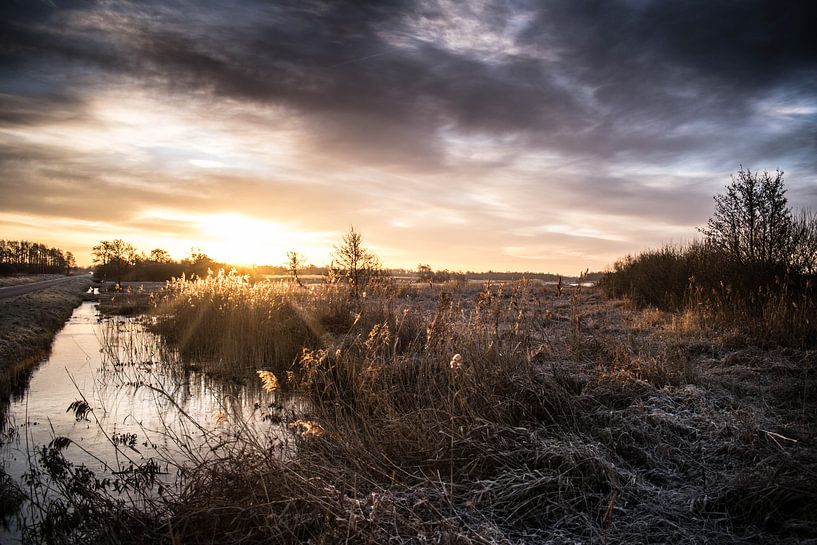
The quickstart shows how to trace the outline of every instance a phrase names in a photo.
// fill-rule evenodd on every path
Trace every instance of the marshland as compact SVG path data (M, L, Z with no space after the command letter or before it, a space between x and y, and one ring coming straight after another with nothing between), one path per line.
M817 40L817 3L793 0L709 0L705 2L530 0L236 0L232 2L28 0L0 4L0 545L283 544L817 544Z
M593 283L583 275L570 279L469 280L466 274L438 283L424 266L412 280L386 274L354 228L341 239L322 283L301 283L295 262L289 280L254 279L233 269L175 278L155 290L120 288L101 315L93 303L83 303L57 338L50 359L36 371L26 394L12 403L5 431L4 511L11 537L45 543L269 543L402 542L469 543L659 542L790 543L812 540L817 530L817 449L817 328L813 276L793 261L783 269L761 262L740 269L714 233L698 243L649 251L621 260ZM815 222L792 218L789 257L809 241ZM116 301L129 317L116 315Z

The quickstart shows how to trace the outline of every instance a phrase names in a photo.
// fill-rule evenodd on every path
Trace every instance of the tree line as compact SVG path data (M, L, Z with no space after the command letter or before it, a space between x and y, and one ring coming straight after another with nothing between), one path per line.
M227 267L226 265L215 261L199 250L192 249L188 257L179 261L173 260L169 253L161 248L155 248L148 253L140 252L130 243L122 239L102 240L92 248L95 278L105 281L112 281L119 285L124 280L155 281L164 281L184 275L189 276L205 276L210 270Z
M68 274L76 265L74 255L69 251L65 252L59 248L49 247L38 242L7 240L0 240L0 275L23 274L57 274L61 273Z
M372 280L388 277L414 277L417 282L428 283L464 282L469 279L482 280L518 280L524 278L551 281L562 280L561 276L547 273L489 272L434 270L427 264L419 264L416 270L383 268L378 257L365 245L361 233L351 226L335 246L329 266L318 266L307 263L304 257L296 251L288 251L286 265L268 265L240 271L253 275L286 275L301 286L303 276L321 276L324 282L349 284L354 295L359 295ZM130 243L122 239L102 240L92 248L92 254L96 277L102 280L110 280L119 284L122 280L165 281L183 274L189 277L193 275L204 276L211 270L231 267L227 264L216 262L200 251L192 250L188 258L175 262L165 249L155 248L148 253L140 252ZM594 279L602 274L594 273Z

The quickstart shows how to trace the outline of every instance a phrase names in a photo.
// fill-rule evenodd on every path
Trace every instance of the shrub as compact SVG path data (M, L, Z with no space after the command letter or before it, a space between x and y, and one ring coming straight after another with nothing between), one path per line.
M779 265L757 263L753 264L740 264L719 248L704 241L697 241L684 246L666 246L660 249L646 251L636 256L629 256L615 263L612 270L598 283L610 297L628 298L638 307L653 307L672 312L691 311L705 318L704 322L715 328L741 331L757 341L765 344L802 345L817 343L817 291L814 277Z
M600 283L609 296L629 298L638 307L653 306L666 311L691 311L706 318L706 322L719 328L740 329L762 343L791 344L810 344L817 341L817 291L815 287L815 266L817 262L817 215L805 212L796 217L787 206L782 172L757 174L741 169L723 194L715 196L715 210L706 227L701 230L707 238L682 246L669 245L619 260Z

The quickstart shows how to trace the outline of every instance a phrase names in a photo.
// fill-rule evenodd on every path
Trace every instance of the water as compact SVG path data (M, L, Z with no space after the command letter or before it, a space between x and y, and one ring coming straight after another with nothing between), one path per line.
M275 446L286 452L289 434L278 417L295 414L303 409L296 400L283 399L264 391L257 385L226 384L172 364L173 353L134 319L100 319L93 302L78 307L55 339L50 356L34 373L25 394L11 402L0 448L0 463L5 471L20 484L34 462L32 454L36 447L49 444L55 437L69 437L72 443L62 452L73 464L83 464L102 477L150 461L156 462L161 472L160 479L170 486L176 480L178 464L203 460L214 456L224 444L240 434L266 447ZM91 410L82 418L67 408L76 401L86 401ZM19 529L0 533L0 543L19 542Z

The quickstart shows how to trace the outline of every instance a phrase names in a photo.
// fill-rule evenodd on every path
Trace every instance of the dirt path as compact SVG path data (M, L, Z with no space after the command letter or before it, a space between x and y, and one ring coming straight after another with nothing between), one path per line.
M3 299L16 296L50 287L77 278L74 276L67 276L63 277L35 282L4 287L0 287L0 299Z

